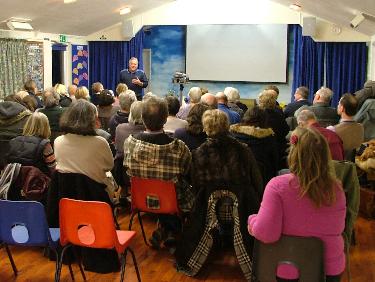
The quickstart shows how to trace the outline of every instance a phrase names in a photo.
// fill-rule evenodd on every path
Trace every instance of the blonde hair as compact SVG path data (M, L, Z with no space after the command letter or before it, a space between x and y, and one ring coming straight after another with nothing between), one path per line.
M80 87L78 87L75 94L76 99L82 99L89 100L89 90L84 86Z
M128 90L128 86L127 85L123 83L119 83L116 88L116 93L118 97L121 93L128 91L126 90Z
M202 119L203 127L203 131L206 132L207 136L212 137L225 134L229 132L229 123L228 116L223 112L219 110L215 109L216 110L208 110L204 112Z
M272 109L276 108L276 101L275 96L277 93L273 90L263 90L259 95L259 107L263 109Z
M55 92L60 95L67 96L68 93L67 90L66 86L63 84L56 84L54 87Z
M288 156L289 170L298 177L301 197L307 195L317 207L321 207L323 205L329 206L333 205L336 200L335 186L336 180L332 166L330 150L327 141L319 132L312 128L303 128L299 127L292 133L291 142L291 149Z
M34 112L28 119L23 128L23 135L26 136L36 136L44 139L48 139L50 137L51 133L49 122L49 121L46 115L40 112Z

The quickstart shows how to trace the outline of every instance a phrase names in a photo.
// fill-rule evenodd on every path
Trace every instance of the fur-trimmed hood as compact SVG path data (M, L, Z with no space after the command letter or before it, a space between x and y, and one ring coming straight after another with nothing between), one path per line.
M230 126L230 132L238 134L242 134L250 136L257 138L265 138L270 136L274 136L275 134L272 128L261 128L252 126L237 124L235 124Z

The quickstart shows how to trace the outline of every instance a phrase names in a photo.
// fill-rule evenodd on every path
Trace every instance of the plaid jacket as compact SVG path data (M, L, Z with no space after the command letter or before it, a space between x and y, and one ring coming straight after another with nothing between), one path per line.
M191 163L191 154L187 146L181 141L176 139L170 143L165 145L159 145L146 142L137 139L130 135L125 141L124 146L124 165L127 169L127 173L130 177L135 176L145 178L153 178L172 181L176 184L176 192L180 209L183 211L190 211L194 201L194 196L191 187L183 178L188 175Z

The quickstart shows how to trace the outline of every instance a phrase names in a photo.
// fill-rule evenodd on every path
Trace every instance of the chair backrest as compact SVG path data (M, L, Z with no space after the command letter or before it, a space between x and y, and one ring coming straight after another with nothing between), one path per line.
M179 212L176 195L175 184L171 181L167 181L156 179L147 179L136 177L131 177L132 210L135 210L153 213L168 214L178 214ZM158 203L154 206L150 205L151 200Z
M287 236L283 235L278 242L270 244L265 244L257 240L255 240L254 248L253 273L255 277L254 281L267 282L276 281L277 266L281 263L283 263L295 265L298 269L299 273L299 281L308 282L316 282L325 281L323 251L323 244L320 239L312 237L305 237Z
M111 207L106 202L90 201L83 201L64 198L60 200L59 207L60 239L61 246L63 246L69 243L81 246L95 248L103 248L110 249L115 248L118 242L114 225L114 221Z
M49 230L43 205L41 203L33 201L14 201L0 200L0 240L8 244L12 245L37 246L46 246L51 240Z

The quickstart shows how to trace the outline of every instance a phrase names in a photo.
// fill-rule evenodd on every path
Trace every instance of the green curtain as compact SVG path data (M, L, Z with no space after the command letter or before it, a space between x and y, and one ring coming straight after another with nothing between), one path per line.
M0 38L0 98L2 99L6 96L14 93L22 88L25 80L27 76L27 48L28 48L26 40L8 39Z

